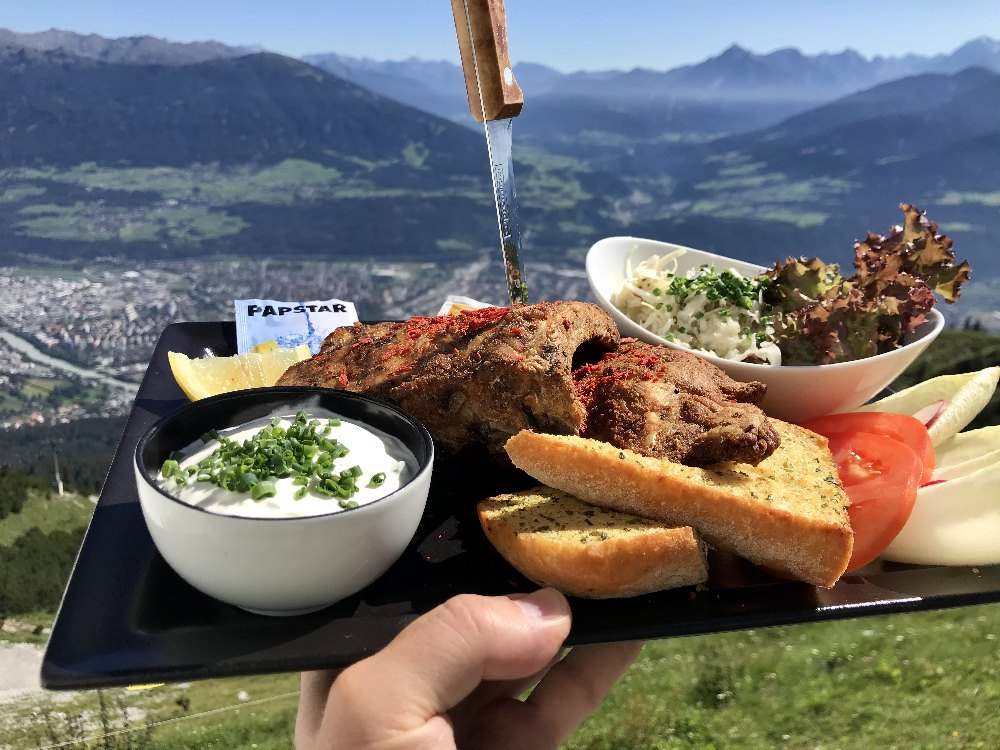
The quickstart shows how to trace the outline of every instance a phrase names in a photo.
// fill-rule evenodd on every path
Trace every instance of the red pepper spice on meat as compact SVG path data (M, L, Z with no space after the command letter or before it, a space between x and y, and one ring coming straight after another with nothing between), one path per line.
M724 460L757 463L771 454L780 442L780 437L761 410L750 401L762 397L762 383L737 383L720 370L692 353L642 343L632 339L621 339L617 351L606 354L596 363L578 367L573 372L573 388L586 413L579 432L581 436L608 442L618 447L691 465L704 465ZM650 412L660 415L655 424L649 422Z
M398 325L405 326L404 336L409 340L414 341L413 345L398 344L386 350L381 357L383 362L397 356L414 356L432 348L434 339L443 334L457 335L468 338L499 321L510 311L510 307L489 307L480 309L464 311L456 315L426 316L416 316ZM397 368L396 372L405 372L412 369L412 365L405 370Z
M510 307L489 307L480 309L463 311L457 315L427 316L417 316L405 322L407 337L413 339L436 336L442 333L450 333L468 337L495 323L501 319L510 311Z
M644 350L631 350L626 347L622 347L616 352L605 354L601 360L593 364L582 365L573 372L574 386L578 396L585 406L589 408L596 392L603 386L628 381L670 381L670 367L654 354ZM626 360L626 364L634 364L636 369L623 372L606 362L613 359ZM636 339L622 339L622 344L633 343Z
M408 354L412 351L412 347L400 344L388 348L381 356L381 360L384 362L394 357Z

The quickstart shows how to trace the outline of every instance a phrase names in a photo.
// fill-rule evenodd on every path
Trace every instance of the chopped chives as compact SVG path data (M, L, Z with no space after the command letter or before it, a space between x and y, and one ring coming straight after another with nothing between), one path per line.
M308 418L306 412L300 410L286 429L277 416L253 436L241 442L222 436L214 429L201 436L203 443L217 440L219 444L210 456L189 467L180 468L178 452L166 460L161 468L163 478L173 478L176 484L184 485L190 477L197 481L210 483L229 491L247 492L256 501L276 494L277 478L292 476L294 485L298 486L294 496L299 500L307 493L311 476L317 476L316 492L331 497L337 497L340 503L353 503L354 508L358 504L350 498L359 491L356 480L362 473L361 466L355 465L334 475L331 471L335 459L348 455L349 449L337 440L324 437L323 433L341 424L339 419L320 420Z

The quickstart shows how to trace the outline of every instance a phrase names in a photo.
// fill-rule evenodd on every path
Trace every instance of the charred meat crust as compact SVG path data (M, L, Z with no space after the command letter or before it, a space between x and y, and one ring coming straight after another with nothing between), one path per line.
M764 413L752 403L761 399L766 388L762 383L741 383L733 380L718 368L693 354L643 343L633 339L624 339L616 351L607 354L597 363L579 368L575 373L577 391L588 417L579 435L599 440L649 456L658 456L689 465L701 465L727 460L758 464L778 447L780 438Z
M584 421L585 412L575 392L572 373L574 358L582 351L594 351L599 355L614 349L620 339L612 318L591 303L561 302L468 311L457 316L418 317L402 323L357 324L334 331L325 340L318 355L287 370L278 384L339 387L389 399L424 423L444 452L456 452L469 443L483 443L494 455L503 456L503 444L522 428L557 434L577 434Z
M469 445L480 445L505 462L503 445L522 428L542 433L589 436L643 454L695 465L731 460L756 464L776 449L780 438L755 403L764 396L763 383L739 383L697 356L620 337L612 319L594 304L578 302L557 302L468 311L456 316L416 317L404 322L361 324L337 329L326 338L317 356L291 366L277 384L343 388L391 400L423 422L443 453L456 453Z

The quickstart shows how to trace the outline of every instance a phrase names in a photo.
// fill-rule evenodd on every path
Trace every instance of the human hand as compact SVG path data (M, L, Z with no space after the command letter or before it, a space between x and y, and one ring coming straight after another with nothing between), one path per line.
M518 598L459 595L417 619L380 652L340 672L326 671L304 673L295 735L298 750L441 750L455 748L553 750L596 708L641 649L641 642L578 647L559 660L561 648L570 628L570 611L565 596L549 588ZM524 702L517 697L537 683Z

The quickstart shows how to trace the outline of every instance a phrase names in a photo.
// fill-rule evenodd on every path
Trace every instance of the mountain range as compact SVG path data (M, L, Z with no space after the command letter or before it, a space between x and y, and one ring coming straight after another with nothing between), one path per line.
M758 55L736 44L702 61L665 70L647 69L562 72L538 63L522 62L515 65L515 75L526 95L526 112L535 104L549 106L557 100L591 100L619 111L623 102L642 111L658 102L738 103L752 107L756 103L770 103L774 123L791 113L887 82L924 73L954 73L973 66L1000 72L1000 41L980 36L945 54L864 57L854 50L808 55L789 47ZM369 90L448 119L471 123L461 69L453 63L412 58L400 61L380 61L329 52L302 56L304 61ZM265 51L258 47L225 45L214 41L179 43L147 35L112 39L56 29L26 34L0 28L0 49L61 50L75 56L115 63L137 65L185 65ZM760 127L755 117L747 124L735 126L739 131ZM707 132L719 133L718 123Z
M0 209L0 263L75 262L98 256L142 261L170 257L225 255L320 257L343 260L464 261L495 243L497 229L482 134L370 91L299 60L269 53L222 57L189 64L111 62L67 50L27 48L7 44L0 52ZM524 219L533 221L532 236L562 252L577 243L580 224L603 232L611 197L626 192L617 176L597 173L571 161L554 161L541 154L537 163L519 163Z
M109 39L96 34L83 34L57 29L34 33L20 33L0 28L0 49L7 48L43 51L61 50L75 56L115 63L150 65L180 65L197 63L215 59L239 56L263 50L259 48L226 45L215 41L187 43L178 43L147 35Z
M422 167L445 173L469 172L463 165L481 152L480 140L466 130L290 58L268 53L218 58L192 64L176 65L119 64L74 55L63 49L48 50L0 48L0 99L6 103L0 135L0 163L6 166L69 165L87 162L182 166L194 163L272 163L294 156L344 168L356 160L378 160L418 142L427 145Z
M819 102L824 102L892 80L929 72L953 73L969 67L982 67L1000 72L1000 41L981 36L964 44L948 54L866 58L851 49L834 54L807 55L792 47L758 55L736 44L703 61L662 71L642 68L564 73L536 63L515 64L514 73L525 94L525 113L537 101L585 99L611 105L648 106L658 101L687 101L719 103L779 103L776 121L793 109L802 109ZM303 60L368 88L450 119L465 119L464 79L458 66L445 62L430 62L414 59L399 61L377 61L329 53L304 56Z
M301 60L207 43L183 46L146 36L116 41L55 31L36 35L0 34L0 261L22 260L35 254L68 260L95 253L136 258L214 253L326 256L334 243L339 257L454 260L496 245L483 136L471 128L460 70L447 62L373 62L330 54ZM979 38L948 55L865 59L852 52L810 56L788 49L760 56L734 46L705 62L661 72L642 70L564 74L537 64L515 67L527 102L515 125L515 169L528 257L535 246L546 260L576 267L589 244L608 234L650 235L766 264L787 254L814 254L843 263L854 239L899 221L897 205L905 200L926 208L978 272L999 276L991 234L1000 195L994 185L1000 169L1000 43Z

